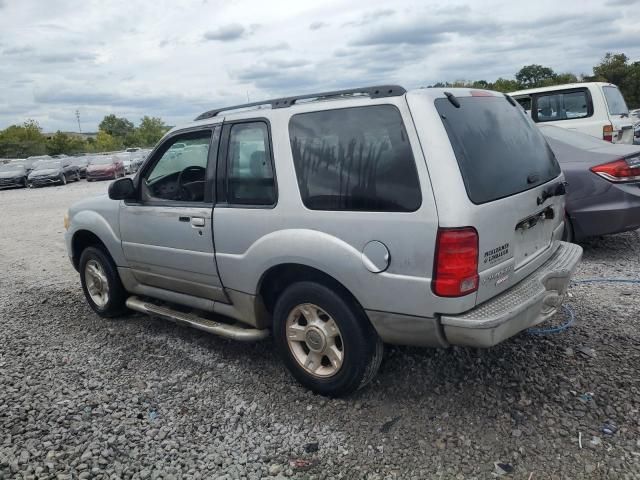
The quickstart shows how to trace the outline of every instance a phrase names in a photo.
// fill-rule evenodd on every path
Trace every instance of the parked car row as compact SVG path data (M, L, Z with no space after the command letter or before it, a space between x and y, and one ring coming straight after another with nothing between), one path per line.
M130 149L130 151L113 154L87 155L75 157L69 157L64 155L56 156L35 156L24 159L9 160L5 163L0 164L0 188L17 187L36 187L54 184L65 184L70 181L75 181L85 178L89 181L115 179L136 172L148 154L149 149Z

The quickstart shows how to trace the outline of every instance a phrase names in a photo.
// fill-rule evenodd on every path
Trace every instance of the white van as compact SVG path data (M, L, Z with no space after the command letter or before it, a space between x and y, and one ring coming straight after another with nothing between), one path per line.
M510 93L531 116L535 122L544 123L581 132L614 143L621 143L632 144L634 135L633 122L629 115L629 111L622 95L617 86L613 84L600 82L587 82L552 86L518 91Z

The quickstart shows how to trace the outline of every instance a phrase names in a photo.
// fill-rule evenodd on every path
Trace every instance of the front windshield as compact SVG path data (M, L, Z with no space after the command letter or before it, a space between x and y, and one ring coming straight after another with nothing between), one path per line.
M4 172L13 171L24 170L24 166L21 164L7 164L3 165L0 165L0 171Z
M628 115L629 111L624 98L617 87L609 86L604 86L603 90L606 100L608 107L609 113L612 115Z
M90 163L92 165L109 165L114 163L112 157L99 157L91 160Z
M35 170L56 169L61 168L61 162L59 161L52 160L48 161L39 161L35 167Z

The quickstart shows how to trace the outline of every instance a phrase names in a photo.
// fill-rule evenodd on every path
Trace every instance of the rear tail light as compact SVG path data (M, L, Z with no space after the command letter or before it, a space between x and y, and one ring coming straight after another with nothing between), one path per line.
M613 140L613 134L614 128L613 130L613 125L609 124L603 127L603 140L610 142L614 141Z
M477 291L479 282L478 269L478 233L474 228L466 227L464 228L442 228L438 230L436 245L436 256L434 264L434 276L432 284L433 291L436 295L444 297L459 297Z
M640 181L640 156L627 159L621 159L608 163L592 167L590 171L612 182L623 182Z

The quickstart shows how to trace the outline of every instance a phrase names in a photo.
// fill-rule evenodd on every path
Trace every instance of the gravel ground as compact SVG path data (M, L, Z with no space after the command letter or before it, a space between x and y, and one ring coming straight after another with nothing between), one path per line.
M443 478L475 479L494 478L498 471L513 479L640 478L640 285L580 284L573 286L567 303L575 309L576 325L562 333L545 337L522 334L490 350L389 348L380 373L371 386L347 399L331 400L313 395L297 385L280 364L270 341L246 345L135 314L118 320L100 320L85 303L76 273L68 263L63 243L62 217L68 205L81 197L106 191L107 183L78 183L63 187L0 191L0 478L248 478L274 477L368 479ZM640 235L636 232L585 242L585 255L576 277L640 278Z

